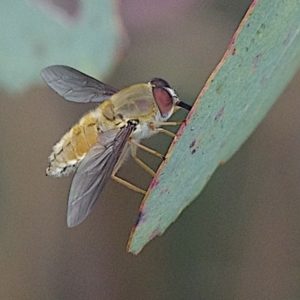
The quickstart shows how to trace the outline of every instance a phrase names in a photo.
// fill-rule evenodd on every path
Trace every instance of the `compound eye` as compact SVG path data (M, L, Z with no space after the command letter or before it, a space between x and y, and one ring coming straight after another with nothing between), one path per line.
M174 105L173 104L173 100L172 96L168 93L168 91L163 88L157 87L153 87L153 94L154 98L162 116L164 118L168 116Z

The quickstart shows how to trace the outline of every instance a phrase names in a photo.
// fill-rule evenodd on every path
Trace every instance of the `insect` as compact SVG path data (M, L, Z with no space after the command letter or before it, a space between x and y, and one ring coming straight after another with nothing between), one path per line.
M69 193L67 215L67 226L72 227L78 225L87 217L107 182L111 178L135 191L145 194L145 191L116 176L118 170L129 153L137 163L152 175L156 174L136 156L137 148L141 148L162 158L161 154L139 143L141 139L149 137L158 132L164 132L170 135L175 135L159 126L166 125L177 125L181 122L166 122L178 107L190 110L191 106L179 100L178 96L165 80L156 78L147 83L137 84L130 86L119 91L79 71L67 66L56 65L44 68L41 72L41 76L50 87L65 99L74 102L99 102L99 106L84 115L61 139L54 147L49 159L49 165L46 171L46 175L57 177L75 172Z

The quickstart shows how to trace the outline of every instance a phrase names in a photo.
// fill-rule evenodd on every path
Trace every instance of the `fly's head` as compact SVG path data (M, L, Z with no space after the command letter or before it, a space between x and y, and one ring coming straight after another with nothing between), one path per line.
M149 82L152 86L152 90L155 101L159 109L161 115L164 120L166 120L173 114L175 106L177 106L190 110L191 106L181 101L177 95L174 89L172 89L168 83L164 80L160 78L154 78Z

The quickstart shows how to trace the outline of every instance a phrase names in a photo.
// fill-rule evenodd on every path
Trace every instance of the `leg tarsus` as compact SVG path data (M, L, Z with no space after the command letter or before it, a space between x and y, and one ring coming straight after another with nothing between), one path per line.
M138 143L138 142L135 141L131 139L131 140L128 141L133 145L146 151L163 159L164 159L164 155L163 155L160 153L150 148Z
M142 161L138 158L136 156L132 156L136 163L142 168L146 171L153 177L154 177L156 173Z
M186 122L184 121L186 120L180 120L180 121L164 122L152 122L150 123L150 127L156 129L161 126L174 126L181 125Z
M164 133L172 137L173 138L177 137L175 136L177 135L172 132L163 128L157 128L156 131L160 133Z
M111 176L112 179L121 184L134 191L145 195L146 193L146 191L137 187L134 185L118 177L113 174Z

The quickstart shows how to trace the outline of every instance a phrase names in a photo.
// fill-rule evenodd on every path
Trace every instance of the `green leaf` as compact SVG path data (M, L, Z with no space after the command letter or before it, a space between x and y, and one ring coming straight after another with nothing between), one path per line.
M99 76L110 69L115 57L119 29L114 10L115 2L108 0L64 1L60 2L51 0L34 0L30 1L17 0L13 1L2 1L0 12L0 32L1 36L0 53L0 86L8 90L22 89L28 85L41 81L40 70L49 65L58 64L69 65L93 76Z
M252 4L236 32L223 58L206 83L187 119L187 125L181 127L178 133L178 138L172 144L168 153L168 160L162 164L153 180L141 205L138 221L132 231L127 250L135 254L139 253L146 244L157 235L161 235L201 191L217 167L229 159L254 130L292 78L300 64L300 1L266 0L255 0Z

